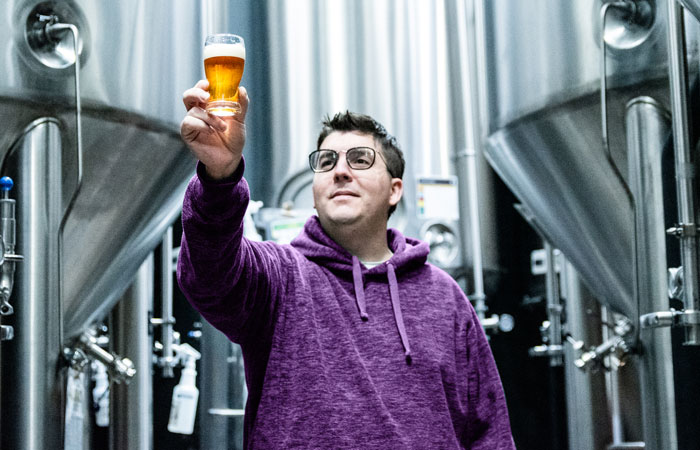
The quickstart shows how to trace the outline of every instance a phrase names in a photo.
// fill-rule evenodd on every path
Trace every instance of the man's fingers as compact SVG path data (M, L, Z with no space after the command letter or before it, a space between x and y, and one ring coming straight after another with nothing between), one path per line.
M217 131L224 131L227 129L227 125L225 121L221 117L211 114L207 112L201 107L194 107L188 112L188 116L195 118L205 123L213 129Z
M245 123L245 119L250 101L247 92L246 87L240 86L238 91L238 95L239 103L241 107L241 112L234 116L236 120L242 123Z
M186 116L183 120L181 124L181 135L183 139L187 142L193 142L197 137L201 133L211 133L212 131L210 127L205 123L197 119L190 116Z
M227 127L225 122L219 118L210 114L198 107L195 107L190 110L181 123L181 133L186 140L190 140L200 133L211 133L215 131L225 131Z
M200 80L194 87L187 90L183 93L183 102L185 106L188 111L195 106L204 107L210 96L208 92L209 84L207 80Z
M204 109L209 98L209 93L198 88L191 88L183 93L183 102L185 106L188 111L196 106Z

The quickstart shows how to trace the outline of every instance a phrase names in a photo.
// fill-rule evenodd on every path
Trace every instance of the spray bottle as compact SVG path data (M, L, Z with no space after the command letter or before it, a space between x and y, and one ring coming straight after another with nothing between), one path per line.
M173 346L178 360L183 361L184 366L179 384L174 389L168 426L168 430L173 433L186 434L192 434L194 429L194 425L198 400L199 392L196 386L196 361L202 355L189 345L185 343Z

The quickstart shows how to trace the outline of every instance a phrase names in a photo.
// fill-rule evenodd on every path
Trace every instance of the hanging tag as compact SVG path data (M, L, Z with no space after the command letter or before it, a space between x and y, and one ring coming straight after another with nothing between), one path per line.
M68 373L66 391L65 431L64 450L83 450L83 431L84 417L83 408L85 400L85 394L84 373L69 367Z
M106 366L99 361L92 361L93 379L95 383L92 391L93 399L93 408L95 411L95 424L99 427L108 427L110 423L109 410L110 394L109 381Z

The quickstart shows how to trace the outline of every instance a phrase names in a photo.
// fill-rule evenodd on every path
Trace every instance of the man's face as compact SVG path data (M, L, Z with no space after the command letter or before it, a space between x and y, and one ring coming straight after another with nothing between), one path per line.
M372 136L356 132L333 132L324 139L320 148L334 150L340 154L338 160L333 170L314 174L313 185L314 206L324 227L334 227L345 225L369 224L386 227L389 206L397 204L402 194L402 181L397 178L391 178L381 154L381 149ZM368 147L374 149L377 154L371 168L363 170L352 169L347 165L346 151L357 147Z

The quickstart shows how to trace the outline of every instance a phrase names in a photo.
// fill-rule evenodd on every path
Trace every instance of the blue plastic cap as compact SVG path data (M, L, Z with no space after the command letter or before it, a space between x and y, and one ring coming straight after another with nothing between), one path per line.
M6 176L1 178L0 179L0 190L4 191L8 191L12 189L14 184L13 180L10 177Z

